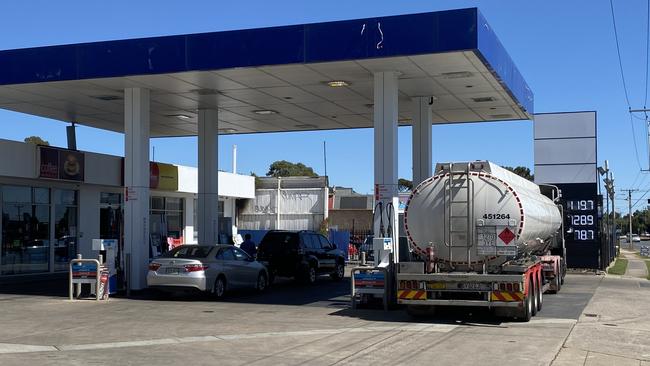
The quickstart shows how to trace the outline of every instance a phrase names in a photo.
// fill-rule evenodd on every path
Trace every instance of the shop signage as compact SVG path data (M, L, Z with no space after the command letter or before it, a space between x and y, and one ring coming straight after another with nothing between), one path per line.
M172 191L178 191L178 167L174 165L154 162L150 162L150 188L154 189Z
M55 179L75 181L84 181L84 154L80 152L41 146L39 146L39 178Z
M178 191L178 167L174 165L156 162L150 162L149 165L150 174L149 178L149 188L153 189L169 191ZM125 160L122 157L122 184L124 185Z

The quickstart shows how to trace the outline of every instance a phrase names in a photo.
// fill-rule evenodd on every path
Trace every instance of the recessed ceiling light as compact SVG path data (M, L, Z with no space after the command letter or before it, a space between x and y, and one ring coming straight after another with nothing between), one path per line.
M260 115L268 115L277 114L278 112L274 110L254 110L253 113Z
M334 80L326 82L327 85L331 87L345 87L350 85L350 83L346 81L342 80Z
M312 124L299 124L294 126L297 128L301 128L306 129L316 128L316 126Z
M490 117L497 119L509 119L515 117L511 114L493 114L495 115L490 115Z
M475 102L478 103L487 102L491 102L497 100L493 97L478 97L474 98L470 98Z
M93 98L105 101L107 101L122 100L123 98L122 96L114 95L95 95L97 96L92 96Z
M184 114L168 114L170 115L166 115L166 117L173 117L186 120L191 118L191 116Z
M190 91L199 95L215 95L219 94L219 91L215 89L203 88L201 89L196 89L190 90Z
M236 129L232 128L220 128L222 129L218 129L219 133L233 133L237 131Z
M453 79L468 78L473 76L473 73L468 71L462 71L458 72L451 72L443 73L440 75L447 79Z

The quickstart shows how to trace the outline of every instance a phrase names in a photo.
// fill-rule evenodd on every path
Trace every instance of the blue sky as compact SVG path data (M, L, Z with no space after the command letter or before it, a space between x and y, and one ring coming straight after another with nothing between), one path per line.
M442 1L333 1L135 1L114 0L109 2L31 0L2 2L0 8L0 49L5 49L129 38L237 29L423 12L477 6L496 32L535 94L535 112L549 112L594 110L598 112L599 164L608 158L618 188L650 189L650 180L645 173L640 175L632 141L632 131L619 72L609 1L605 0L563 1ZM328 172L331 184L354 187L358 192L371 192L373 180L372 130L356 130L229 136L220 137L220 169L230 170L232 144L238 144L238 171L265 174L271 161L283 159L303 162L323 174L322 140L328 143ZM533 166L532 121L433 126L433 161L488 159L504 165ZM614 0L624 70L632 108L642 108L644 104L646 57L646 0ZM58 146L66 146L64 123L0 110L0 138L18 140L30 135L38 135ZM156 160L196 166L196 139L192 138L152 139ZM123 155L123 135L80 126L77 133L78 147L83 150ZM411 178L411 128L399 128L399 176ZM648 153L644 121L633 119L641 166L648 170ZM638 192L633 197L641 197L645 192Z

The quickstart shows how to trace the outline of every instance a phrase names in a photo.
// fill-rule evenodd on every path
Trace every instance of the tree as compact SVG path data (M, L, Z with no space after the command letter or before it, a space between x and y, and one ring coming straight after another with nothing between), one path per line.
M514 167L504 166L503 168L508 170L528 180L533 181L534 181L534 176L531 172L529 168L521 166Z
M413 187L413 184L411 180L408 180L403 178L399 178L398 181L398 190L400 193L412 191Z
M306 166L302 163L294 163L283 160L279 161L276 161L271 164L268 172L265 174L270 177L280 177L299 176L316 177L318 176L311 167Z
M45 140L38 136L29 136L24 139L24 142L36 145L43 145L48 146L50 145L48 141Z

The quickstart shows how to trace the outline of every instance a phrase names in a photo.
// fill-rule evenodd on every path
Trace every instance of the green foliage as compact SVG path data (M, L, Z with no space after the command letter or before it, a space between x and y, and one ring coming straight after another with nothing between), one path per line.
M328 219L326 217L321 223L319 229L319 233L325 236L326 237L328 237L328 233L329 225Z
M503 168L508 170L528 180L533 181L534 181L534 175L532 174L531 173L530 169L526 167L520 166L515 167L503 166Z
M270 177L280 177L299 176L316 177L318 176L311 167L306 166L302 163L294 163L283 160L279 161L276 161L271 164L268 171L266 175Z
M413 184L411 180L408 180L403 178L399 178L398 181L398 188L399 192L407 192L412 191L413 188Z
M50 145L48 141L45 140L38 136L29 136L24 139L24 142L36 145L43 145L48 146Z
M610 274L617 275L624 275L626 271L628 264L628 260L626 259L621 258L617 258L614 265L608 269L608 273Z
M260 187L261 185L261 181L257 174L251 171L249 175L254 177L255 187L256 189Z

